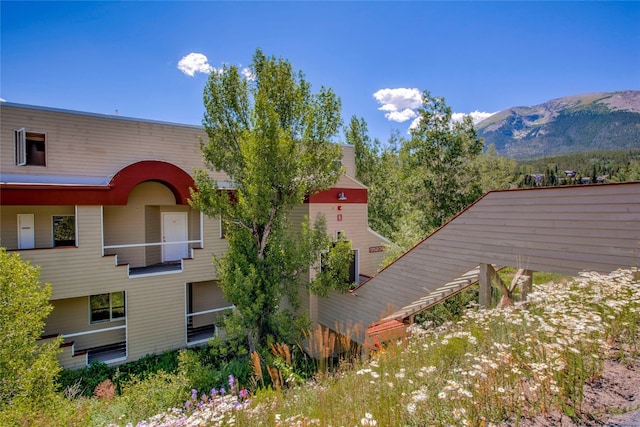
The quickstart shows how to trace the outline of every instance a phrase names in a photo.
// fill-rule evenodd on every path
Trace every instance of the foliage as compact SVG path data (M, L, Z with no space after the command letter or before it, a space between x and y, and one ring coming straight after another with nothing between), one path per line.
M180 407L188 393L189 385L184 370L180 369L177 373L171 374L161 371L151 374L143 380L134 374L121 385L121 394L110 400L102 399L93 399L91 403L91 425L104 425L112 423L117 425L129 422L134 423L177 406Z
M295 207L301 205L307 195L332 187L342 172L339 160L341 155L339 146L330 142L340 127L340 101L332 91L323 87L315 95L301 72L295 72L288 61L266 56L257 49L250 67L250 78L246 80L236 66L227 66L219 73L211 73L204 92L205 114L203 121L209 140L201 146L208 168L225 172L231 182L232 192L220 191L219 185L203 171L196 172L197 192L192 192L192 205L212 217L220 215L225 225L228 250L216 263L221 286L227 299L235 305L237 310L227 318L226 331L228 336L238 342L244 341L251 351L257 348L266 348L270 342L292 342L301 337L300 324L297 320L298 288L310 267L319 262L321 252L330 246L322 218L316 219L313 226L305 224L301 232L287 229L287 218ZM315 282L310 282L310 290L322 293L327 286L343 289L341 284L325 280L326 272L318 271ZM283 310L283 303L289 303L291 310Z
M412 246L480 196L487 182L481 180L480 169L492 175L487 180L511 181L513 164L508 161L500 162L499 169L492 169L491 163L498 159L494 149L482 156L483 142L477 138L470 116L460 122L453 122L451 110L442 98L432 96L425 90L416 126L411 131L409 140L393 133L386 144L370 140L364 120L353 117L345 130L346 141L354 146L358 178L369 187L369 218L371 227L392 240L397 246L388 247L387 252L394 257Z
M4 248L0 248L0 425L11 425L18 423L40 423L42 418L55 417L57 412L64 403L62 398L55 393L55 379L60 369L57 355L61 339L53 339L48 342L38 342L44 330L45 320L53 308L49 302L51 291L50 285L40 283L39 268L22 261L18 253L8 253Z
M150 374L162 371L169 373L175 373L178 369L178 351L168 351L157 355L152 354L146 355L138 360L114 367L108 365L100 361L93 361L87 366L76 370L66 369L62 370L57 380L58 389L63 391L68 390L73 390L79 394L87 397L92 396L97 385L106 380L111 380L119 391L123 382L127 381L132 376L139 378L145 378Z
M480 185L483 193L493 190L499 190L515 188L518 182L518 165L515 160L504 157L498 155L494 144L489 144L484 152L477 157L476 161L478 169L478 175L480 179Z
M474 161L481 153L483 148L483 141L477 138L471 117L467 116L460 122L452 122L452 110L446 104L443 98L431 96L426 90L423 94L423 105L418 110L418 125L411 130L411 139L401 148L407 157L405 172L412 206L425 214L421 226L425 234L442 225L454 215L477 199L482 193L478 171Z
M605 275L586 273L568 283L535 284L528 304L517 304L505 309L470 309L465 311L458 322L448 322L437 328L424 329L414 325L406 342L389 345L371 357L342 367L335 375L318 375L313 382L278 390L263 388L241 404L237 397L227 406L200 397L201 406L187 420L180 418L172 425L183 425L206 419L209 425L379 425L383 426L464 425L517 425L524 419L559 411L592 422L595 414L585 413L582 404L582 389L589 379L598 378L612 345L627 348L631 357L638 357L638 326L640 322L640 277L627 269ZM153 418L160 420L175 413L168 411ZM149 420L145 426L166 425Z
M606 182L623 182L640 180L640 149L621 149L619 150L602 150L568 154L523 161L518 162L517 174L519 178L518 182L519 186L534 186L534 182L528 181L524 178L536 174L542 174L543 178L539 185L556 185L579 184L582 177L589 177L592 184L600 177ZM564 171L575 172L575 176L568 175Z

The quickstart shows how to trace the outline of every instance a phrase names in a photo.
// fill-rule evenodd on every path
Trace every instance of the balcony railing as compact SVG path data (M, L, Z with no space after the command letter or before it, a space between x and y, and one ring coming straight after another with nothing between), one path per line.
M210 339L217 337L222 337L223 333L223 329L218 325L222 323L221 318L227 313L234 309L234 305L190 313L186 314L187 336L187 345L195 345L205 343Z
M84 364L87 365L93 361L98 360L107 363L114 363L126 360L127 356L126 330L127 324L86 331L65 334L61 333L65 341L70 340L74 342L72 357L84 357ZM123 334L118 334L117 338L112 337L102 342L90 341L93 344L83 343L82 338L92 335L97 334L115 331L122 330Z
M116 262L129 265L129 277L144 277L154 275L177 273L183 272L183 259L193 258L193 250L203 248L203 239L198 240L192 240L164 242L106 245L103 246L103 255L114 255L118 256L122 255L123 260L119 258ZM176 256L169 256L170 260L163 260L162 252L167 248L174 248L179 245L185 250L178 249ZM161 248L153 256L154 260L149 263L145 248ZM117 251L117 250L141 249L140 253ZM144 259L144 263L139 261L132 266L131 258L140 259Z

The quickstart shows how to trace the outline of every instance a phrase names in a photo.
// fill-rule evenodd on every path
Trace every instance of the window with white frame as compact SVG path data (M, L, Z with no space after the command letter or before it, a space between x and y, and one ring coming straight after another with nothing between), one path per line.
M54 215L52 220L53 247L68 246L76 246L75 215Z
M46 166L46 134L39 132L27 132L24 128L14 129L15 157L15 164L19 166Z
M98 323L124 319L126 314L125 307L125 294L124 290L119 292L116 292L94 295L89 296L90 323Z

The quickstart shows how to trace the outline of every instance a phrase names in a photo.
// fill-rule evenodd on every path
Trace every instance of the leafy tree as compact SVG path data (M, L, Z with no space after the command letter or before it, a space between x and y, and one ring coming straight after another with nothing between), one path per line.
M474 201L482 194L479 175L475 159L482 153L483 141L478 139L471 119L468 115L460 122L452 123L452 111L441 97L433 97L426 90L423 94L423 105L418 110L419 118L417 126L411 130L411 137L403 146L401 151L407 158L403 164L405 177L408 183L406 196L411 199L411 204L425 215L419 224L425 235L443 224L454 215Z
M328 288L347 290L348 268L336 272L350 262L347 258L320 269L320 253L330 247L323 218L317 219L313 226L307 223L299 230L289 229L288 218L294 208L302 204L307 195L329 188L337 182L342 171L340 147L331 142L341 124L339 99L332 90L323 87L315 94L301 72L295 72L288 61L266 56L258 49L253 58L248 79L236 66L225 66L222 72L210 75L204 91L205 114L203 121L209 140L201 145L207 167L217 171L224 171L229 178L232 191L220 191L218 183L211 180L204 171L196 171L197 192L192 192L192 205L211 216L221 216L225 224L228 250L216 263L221 286L226 296L238 308L226 324L228 334L246 337L250 351L265 347L271 342L291 342L299 337L305 324L304 317L296 314L298 298L297 291L304 277L308 277L310 267L316 270L315 279L306 282L310 290L317 293L327 292ZM330 250L346 252L347 242L339 242ZM284 309L283 303L289 303L291 309ZM333 281L336 275L344 280Z
M31 424L36 419L54 408L58 398L55 392L55 380L60 370L57 354L60 340L42 344L37 342L44 330L45 320L52 310L49 300L51 289L49 284L41 284L39 277L39 268L21 260L19 253L8 253L4 248L0 248L0 425L10 425L17 423Z
M356 169L356 178L368 187L368 208L369 224L373 229L390 239L398 229L397 219L404 215L405 199L402 194L402 186L400 170L401 164L399 157L398 148L401 138L397 133L392 134L387 143L383 145L379 140L369 138L365 120L354 116L345 130L345 138L347 143L354 146Z
M484 152L477 157L476 159L482 192L485 193L492 190L504 189L508 189L515 186L518 178L517 173L517 163L515 160L506 158L498 155L494 144L489 144Z

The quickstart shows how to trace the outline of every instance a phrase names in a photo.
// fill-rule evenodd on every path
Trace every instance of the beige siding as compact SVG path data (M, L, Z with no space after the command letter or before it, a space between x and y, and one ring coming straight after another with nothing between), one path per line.
M1 206L0 245L13 249L17 247L17 213L35 213L37 249L21 251L22 258L41 266L41 279L52 284L52 301L56 309L47 324L47 333L73 333L105 326L88 324L88 295L125 290L127 299L127 323L128 361L134 360L146 354L182 347L186 345L186 283L195 283L199 287L216 279L211 257L223 255L227 248L227 241L220 237L220 219L204 217L187 206L176 205L173 192L158 182L145 182L133 188L126 206ZM194 168L205 169L199 146L200 138L207 139L200 127L128 119L120 117L30 108L3 103L0 107L0 168L3 174L21 174L49 176L103 177L105 183L124 167L142 160L159 160L174 164L191 175ZM139 244L161 242L162 212L188 212L189 240L198 240L203 235L203 247L192 249L190 257L182 261L182 272L141 277L128 277L129 267L154 264L161 259L160 247L124 248L103 251L103 245ZM306 214L314 220L317 213L325 212L332 236L338 230L344 230L360 251L360 273L371 274L379 261L365 255L367 246L380 244L380 239L367 230L366 205L345 204L346 221L334 225L336 204L297 207L290 216L294 233ZM13 129L25 127L27 131L46 133L46 167L14 165ZM77 247L49 249L52 243L52 215L76 213ZM65 347L60 359L65 367L76 367L84 364L84 357L71 357L71 347ZM206 301L226 305L218 287L208 286L201 293ZM343 146L343 162L348 175L355 176L353 147ZM76 350L99 344L98 335L74 339ZM365 189L363 185L345 175L336 186L341 188ZM306 298L301 306L318 316L317 297ZM211 176L221 181L227 180L224 174L208 171Z
M313 204L310 207L310 215L313 219L318 215L324 215L327 223L327 231L329 235L335 236L338 231L344 232L347 240L351 241L353 249L359 249L359 274L371 275L375 274L384 258L384 252L370 252L369 249L383 245L386 241L380 236L372 232L367 226L367 205L363 203L359 204L354 203L341 205L329 203ZM338 221L338 215L341 215L342 220ZM343 207L338 211L338 206Z
M355 153L354 146L345 144L341 145L342 151L342 162L345 169L345 174L350 177L355 178L356 176L355 157Z
M221 288L217 281L207 281L205 282L197 282L192 284L192 313L227 307L232 304L227 301ZM195 316L193 316L193 327L197 328L199 327L213 324L221 318L223 314L220 312L214 312Z
M162 241L161 230L161 215L159 206L144 206L145 218L144 217L145 231L145 243L156 243ZM145 265L153 265L162 261L162 251L160 246L149 246L144 248L145 252Z
M129 119L117 116L97 115L57 110L31 109L3 103L0 109L1 134L0 169L5 173L22 173L50 175L99 176L109 177L129 164L144 160L158 160L172 163L189 173L195 168L205 169L199 146L199 138L206 139L206 133L199 127ZM14 161L14 147L12 143L6 143L13 141L13 130L24 127L28 130L46 133L46 148L47 166L15 166ZM215 179L225 180L224 174L212 173Z
M53 247L53 215L75 215L75 206L0 206L0 246L10 249L17 249L18 245L18 235L17 218L18 214L33 214L35 223L35 244L36 248L49 248Z
M91 324L89 320L89 304L88 297L82 297L68 299L51 301L54 308L51 314L47 319L44 335L67 334L92 331L119 326L125 325L125 320L120 320L109 322L104 322ZM104 345L125 341L125 329L115 330L65 338L65 343L74 342L76 351L94 347Z
M185 305L185 283L180 274L172 275L153 276L131 280L127 295L128 309L127 317L128 323L128 360L135 360L147 354L184 347L186 342Z
M430 236L367 283L349 295L334 295L320 301L321 322L330 327L337 321L365 326L410 303L436 288L482 263L521 267L532 270L571 274L584 270L607 272L623 267L631 267L640 265L640 183L550 188L491 192Z

